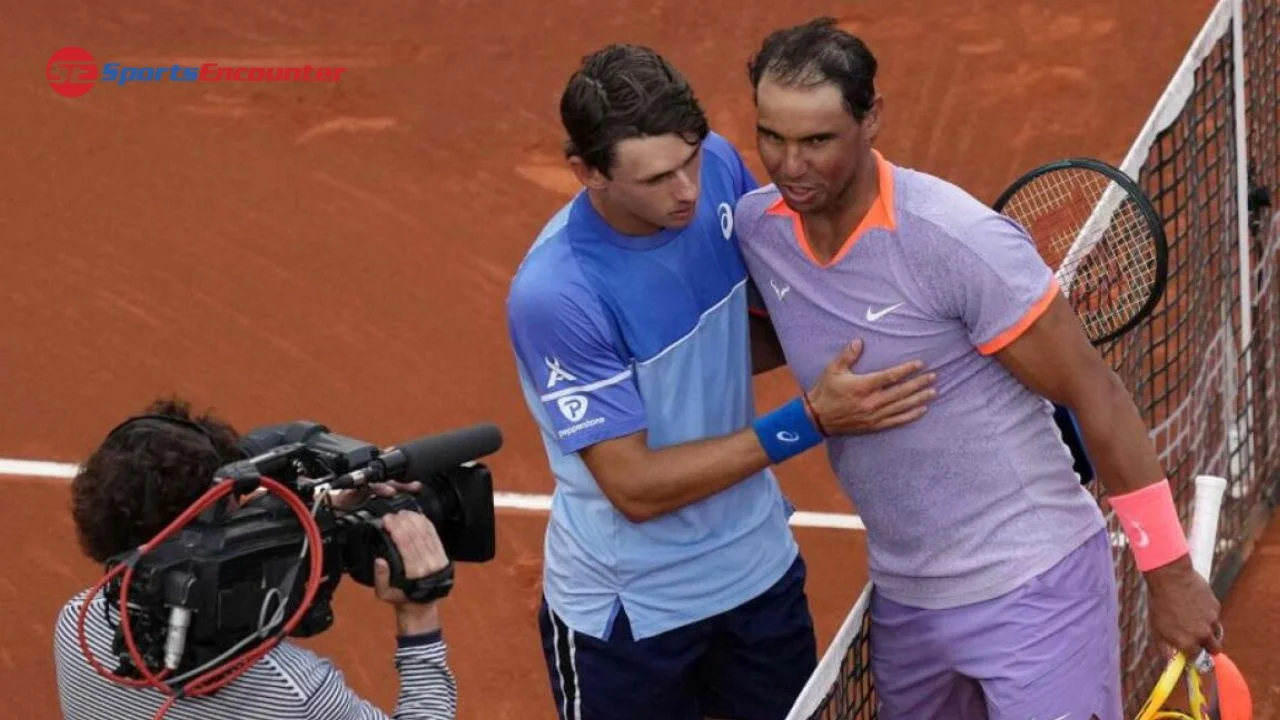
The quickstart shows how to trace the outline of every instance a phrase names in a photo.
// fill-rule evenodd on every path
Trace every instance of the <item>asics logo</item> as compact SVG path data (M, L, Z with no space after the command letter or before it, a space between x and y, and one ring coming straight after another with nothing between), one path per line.
M734 225L733 210L729 204L721 202L717 208L720 229L725 240L729 240L733 233L733 223Z

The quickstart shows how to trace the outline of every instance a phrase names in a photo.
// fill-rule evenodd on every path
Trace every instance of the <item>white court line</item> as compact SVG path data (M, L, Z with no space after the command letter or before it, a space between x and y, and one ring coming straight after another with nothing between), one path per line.
M17 476L64 480L72 479L79 468L75 463L67 463L0 458L0 476ZM839 529L862 531L865 527L860 517L852 514L796 511L790 519L790 525L797 527ZM506 492L494 492L494 508L546 512L550 510L552 497L547 495Z
M56 478L71 479L75 474L78 468L77 464L39 461L0 459L0 475L16 475L47 478Z

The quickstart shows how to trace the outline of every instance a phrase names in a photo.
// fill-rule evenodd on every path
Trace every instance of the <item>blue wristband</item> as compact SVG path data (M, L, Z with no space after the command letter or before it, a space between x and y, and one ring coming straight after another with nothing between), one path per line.
M771 412L756 419L752 427L772 464L778 464L821 443L824 439L807 413L802 399L798 397L793 400Z

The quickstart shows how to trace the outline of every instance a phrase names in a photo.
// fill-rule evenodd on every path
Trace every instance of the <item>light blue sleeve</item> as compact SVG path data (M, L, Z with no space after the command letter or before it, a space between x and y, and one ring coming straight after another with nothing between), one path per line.
M577 274L562 267L556 272L516 280L507 303L508 321L512 345L533 393L538 397L562 453L571 454L598 442L634 433L647 427L647 417L630 362L621 355L612 339L612 327L598 298Z

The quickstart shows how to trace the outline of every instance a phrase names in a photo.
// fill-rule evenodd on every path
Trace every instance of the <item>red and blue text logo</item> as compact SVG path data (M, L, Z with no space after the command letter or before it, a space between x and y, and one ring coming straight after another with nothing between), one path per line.
M98 63L88 51L79 47L69 46L56 51L49 59L46 69L46 77L52 89L63 97L81 97L99 84L123 86L133 83L193 82L210 83L230 82L241 83L275 83L292 82L325 83L338 82L347 68L306 64L293 66L237 66L210 62L197 65L174 64L165 66L131 65L118 62Z

